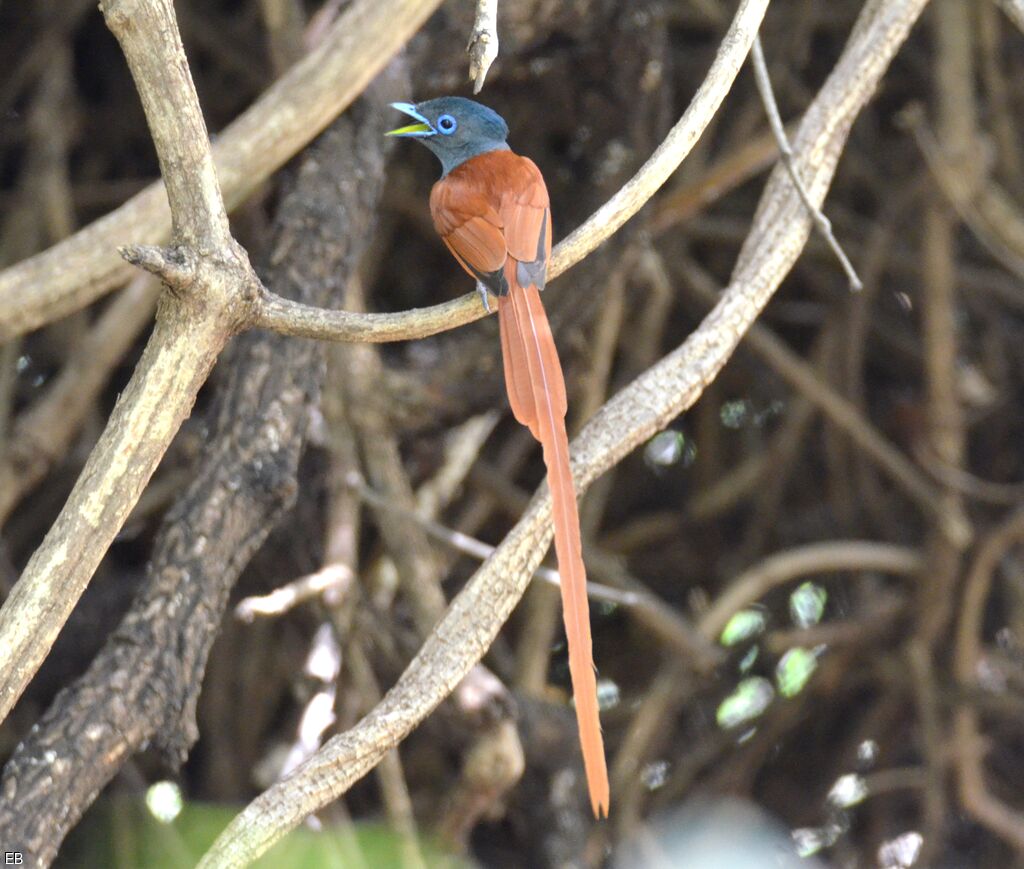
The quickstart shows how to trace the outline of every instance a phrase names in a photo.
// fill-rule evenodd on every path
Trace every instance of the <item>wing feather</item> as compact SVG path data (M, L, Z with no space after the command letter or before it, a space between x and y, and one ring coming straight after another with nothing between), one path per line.
M430 207L435 229L464 266L468 266L482 273L490 273L502 268L508 256L502 218L488 200L487 196L477 191L470 190L466 184L453 183L450 176L435 184L431 194Z

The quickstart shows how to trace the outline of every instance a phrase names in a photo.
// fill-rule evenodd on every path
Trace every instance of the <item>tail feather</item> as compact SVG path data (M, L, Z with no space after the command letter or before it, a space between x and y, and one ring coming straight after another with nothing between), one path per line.
M569 664L582 752L592 806L596 816L608 815L609 787L599 715L586 585L576 498L569 461L568 440L565 426L566 394L563 375L550 327L536 286L521 287L514 278L514 270L508 270L510 292L499 299L499 314L506 384L514 418L527 427L542 446L552 500L555 547L560 577L564 621L568 644Z

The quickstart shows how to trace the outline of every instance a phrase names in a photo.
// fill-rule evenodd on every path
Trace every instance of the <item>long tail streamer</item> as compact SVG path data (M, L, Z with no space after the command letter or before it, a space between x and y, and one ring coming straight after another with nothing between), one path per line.
M510 289L508 294L499 298L499 318L507 391L515 418L529 429L542 446L552 500L555 549L559 573L570 670L580 739L590 798L595 816L607 816L610 798L603 740L600 726L585 573L575 492L570 466L565 417L567 405L564 379L548 320L536 286L521 287L516 279L514 264L505 271Z

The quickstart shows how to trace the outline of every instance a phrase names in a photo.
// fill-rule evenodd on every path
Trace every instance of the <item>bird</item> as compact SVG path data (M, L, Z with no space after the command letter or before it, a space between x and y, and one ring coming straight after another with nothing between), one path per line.
M434 227L458 263L476 282L484 305L490 310L488 294L496 296L506 389L513 415L541 445L552 499L552 517L571 678L579 736L590 800L595 817L608 816L610 795L599 709L577 502L570 465L565 419L567 404L565 382L554 339L541 299L553 242L549 195L542 174L533 161L512 151L507 142L509 127L501 116L482 103L451 95L417 103L395 102L390 105L415 121L386 135L412 138L428 148L441 162L442 174L431 190L429 204Z

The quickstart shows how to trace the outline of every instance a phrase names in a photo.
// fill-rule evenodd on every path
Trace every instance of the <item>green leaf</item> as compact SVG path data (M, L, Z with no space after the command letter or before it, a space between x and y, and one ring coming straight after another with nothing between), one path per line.
M743 609L732 616L721 633L720 642L723 646L730 647L738 644L750 638L763 633L766 625L765 615L760 611L755 609Z
M776 666L776 682L780 693L783 697L790 698L796 695L802 690L817 667L817 657L813 651L800 647L794 647L786 652Z
M823 615L828 596L826 590L813 582L805 582L791 594L789 604L791 620L799 628L805 628L819 623Z
M752 645L744 655L739 663L738 668L740 673L746 673L752 668L759 655L759 649L757 645Z
M720 703L716 713L716 719L720 727L727 729L733 728L748 722L762 714L770 704L774 696L774 691L770 682L762 677L750 677L740 682L732 693Z

